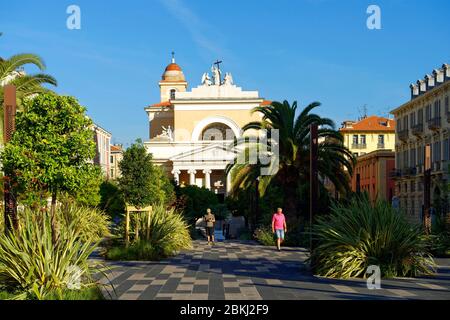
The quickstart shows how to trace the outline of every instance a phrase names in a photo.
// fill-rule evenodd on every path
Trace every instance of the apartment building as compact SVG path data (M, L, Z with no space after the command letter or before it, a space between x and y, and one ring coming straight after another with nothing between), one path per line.
M366 116L358 121L343 121L340 131L344 138L344 144L356 157L378 150L394 150L395 146L395 120L377 116Z
M424 199L424 178L425 148L428 144L431 149L431 179L432 207L434 199L443 192L442 186L448 182L449 162L450 155L449 144L450 112L449 107L450 85L450 64L445 64L440 68L436 69L430 74L410 85L411 99L391 112L394 116L397 123L395 153L396 151L395 190L400 206L411 220L421 222Z

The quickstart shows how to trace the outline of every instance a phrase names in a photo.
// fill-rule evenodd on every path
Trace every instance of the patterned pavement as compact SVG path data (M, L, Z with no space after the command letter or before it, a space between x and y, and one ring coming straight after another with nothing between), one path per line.
M307 257L307 251L302 248L284 248L280 253L273 247L265 247L250 241L222 241L211 247L203 241L194 241L194 249L183 252L173 258L158 262L107 262L111 270L108 276L116 292L105 286L105 293L113 299L130 300L247 300L268 300L355 299L450 299L450 259L436 259L439 266L436 276L411 279L406 278L381 281L381 290L369 290L364 279L336 280L313 276L306 270L304 261ZM102 283L108 283L103 278Z

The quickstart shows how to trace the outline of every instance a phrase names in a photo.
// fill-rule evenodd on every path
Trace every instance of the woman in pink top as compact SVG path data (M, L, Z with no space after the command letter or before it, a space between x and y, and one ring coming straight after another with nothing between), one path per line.
M277 248L279 252L281 249L281 244L284 240L285 234L287 231L286 220L281 208L277 208L277 213L274 213L272 220L272 233L276 233L277 239Z

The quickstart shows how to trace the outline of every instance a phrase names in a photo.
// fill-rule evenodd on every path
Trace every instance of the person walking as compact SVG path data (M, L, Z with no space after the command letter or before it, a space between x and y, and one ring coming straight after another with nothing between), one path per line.
M213 244L214 244L215 239L214 235L215 217L212 213L210 208L207 209L207 214L204 216L204 220L206 224L206 233L207 237L208 245Z
M281 208L278 208L276 213L273 214L272 223L272 232L276 234L277 240L277 247L278 251L281 251L281 244L284 240L285 236L285 233L287 233L287 229L286 220Z

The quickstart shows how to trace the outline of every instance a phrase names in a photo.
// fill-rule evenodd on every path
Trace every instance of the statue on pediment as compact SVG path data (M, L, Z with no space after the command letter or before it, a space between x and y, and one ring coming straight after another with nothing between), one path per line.
M221 85L221 73L219 68L214 65L213 65L211 69L211 71L213 75L213 80L214 85Z
M202 79L201 84L205 86L211 86L212 84L211 77L210 79L209 73L204 73L202 77Z
M224 80L224 85L232 85L234 84L232 75L230 75L232 74L227 72L225 75Z

